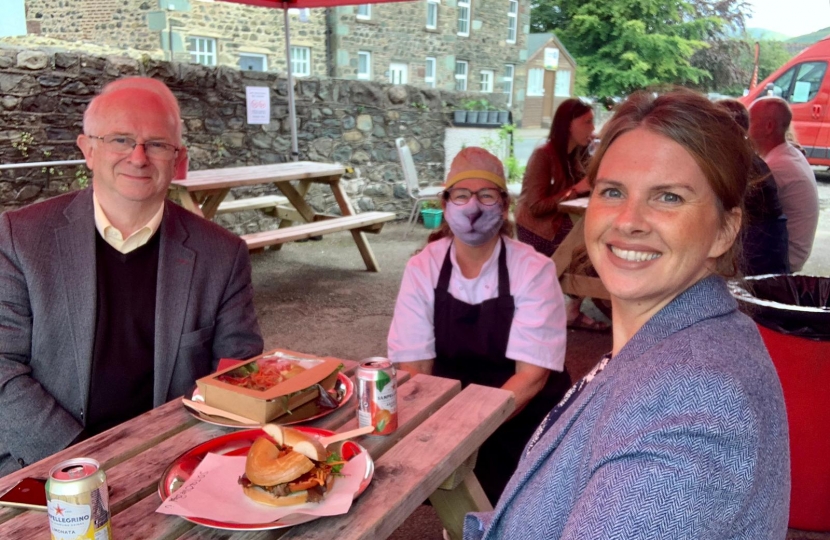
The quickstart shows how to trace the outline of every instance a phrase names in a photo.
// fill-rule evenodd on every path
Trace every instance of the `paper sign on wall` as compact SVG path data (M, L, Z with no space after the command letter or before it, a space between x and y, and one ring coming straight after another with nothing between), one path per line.
M270 89L267 87L254 87L248 86L246 90L247 120L248 124L270 124Z
M547 70L557 70L559 62L559 48L544 48L544 68Z

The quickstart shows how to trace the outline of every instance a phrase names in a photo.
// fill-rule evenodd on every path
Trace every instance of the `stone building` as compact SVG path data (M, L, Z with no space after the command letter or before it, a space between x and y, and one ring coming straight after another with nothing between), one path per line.
M299 77L312 76L371 80L449 90L488 93L508 93L514 121L521 120L525 95L527 47L530 13L530 0L413 0L388 4L369 4L322 9L290 10L292 72ZM82 42L141 52L151 58L194 62L209 66L234 66L245 70L279 72L286 70L283 10L201 0L2 0L6 2L25 3L28 34L77 43Z

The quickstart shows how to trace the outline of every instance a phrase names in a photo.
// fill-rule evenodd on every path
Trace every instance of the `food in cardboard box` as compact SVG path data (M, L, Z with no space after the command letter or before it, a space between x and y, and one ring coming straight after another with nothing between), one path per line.
M199 391L208 405L243 416L260 423L269 422L320 396L320 387L324 392L332 389L343 363L333 358L322 358L285 351L276 350L196 380Z

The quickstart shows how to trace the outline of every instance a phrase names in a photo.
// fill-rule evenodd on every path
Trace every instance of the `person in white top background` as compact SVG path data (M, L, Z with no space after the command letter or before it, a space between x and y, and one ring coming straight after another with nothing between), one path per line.
M516 396L516 413L480 448L475 472L490 500L495 503L513 471L525 444L543 416L555 405L570 385L570 379L563 370L566 340L564 299L553 262L525 244L512 239L513 225L508 220L509 196L507 192L503 166L500 160L482 148L468 147L461 151L453 161L446 181L442 204L446 223L429 237L428 245L410 260L405 269L388 337L388 357L405 370L459 379L464 386L473 383L511 390Z
M792 120L792 113L786 101L778 97L767 97L755 101L750 107L750 118L749 135L758 152L770 169L777 184L779 197L783 210L787 217L787 230L789 239L788 256L791 272L796 272L802 269L811 252L819 220L819 208L818 189L815 175L803 154L786 140L786 134Z

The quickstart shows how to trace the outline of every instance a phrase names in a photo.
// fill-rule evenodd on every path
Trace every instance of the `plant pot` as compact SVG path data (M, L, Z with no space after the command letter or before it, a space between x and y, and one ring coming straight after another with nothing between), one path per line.
M421 210L421 214L424 224L425 228L430 229L434 229L438 228L441 224L443 215L443 209L425 208Z
M489 124L497 124L498 122L498 118L499 112L497 111L488 111L487 114L488 117L487 122Z
M467 119L467 110L455 110L453 113L453 122L456 124L461 124L466 123Z
M467 115L466 122L469 124L477 124L479 123L480 113L479 111L467 111Z
M499 125L503 125L508 123L509 121L509 111L497 111L498 118L497 122Z

